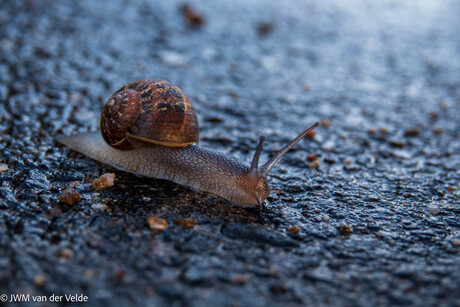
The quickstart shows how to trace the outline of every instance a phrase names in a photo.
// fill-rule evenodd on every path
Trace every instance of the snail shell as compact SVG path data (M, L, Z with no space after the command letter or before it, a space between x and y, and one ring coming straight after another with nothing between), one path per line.
M192 103L179 88L166 81L145 79L129 83L118 90L109 98L102 112L100 122L101 132L104 139L110 146L119 149L128 150L134 148L127 138L132 138L139 141L171 147L183 147L193 144L197 144L199 139L199 129L197 117Z

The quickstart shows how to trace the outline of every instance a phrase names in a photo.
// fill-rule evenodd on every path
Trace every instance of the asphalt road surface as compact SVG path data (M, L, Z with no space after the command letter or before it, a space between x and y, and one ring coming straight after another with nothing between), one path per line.
M1 1L0 16L0 296L11 301L13 294L30 294L27 305L38 306L31 300L39 295L47 300L41 305L54 306L53 295L68 303L71 294L93 306L325 306L460 306L460 25L458 1L189 1L9 1ZM271 185L285 192L268 197L263 211L239 206L168 181L138 177L101 164L56 143L55 137L98 129L101 108L112 93L126 83L143 78L157 78L171 81L182 89L195 106L200 124L200 146L214 148L249 164L260 135L267 137L261 160L265 161L305 127L321 120L315 136L305 139L283 158L268 178ZM106 173L115 173L114 186L95 191L91 182ZM67 187L79 200L72 205L62 203L61 196ZM168 228L151 224L150 216L166 220Z

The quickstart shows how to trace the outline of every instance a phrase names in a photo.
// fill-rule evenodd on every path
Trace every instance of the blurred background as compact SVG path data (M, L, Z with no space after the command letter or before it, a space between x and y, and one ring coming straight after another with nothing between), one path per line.
M209 119L220 118L226 132L257 139L256 134L288 133L287 136L320 118L332 119L354 130L376 129L390 122L406 127L408 119L412 125L428 122L427 114L455 107L454 97L446 97L447 92L458 98L459 66L458 10L452 1L371 1L353 1L342 4L337 1L285 1L278 3L259 1L186 2L178 1L80 1L74 6L62 1L6 1L1 11L2 37L0 46L2 53L2 98L10 97L9 103L15 103L15 91L27 92L34 104L68 104L69 112L57 115L52 120L65 120L74 129L97 129L99 110L111 93L127 82L143 78L157 78L169 80L180 87L194 102L206 137L213 137L215 123L207 124ZM289 116L287 121L279 117L280 112ZM47 125L51 121L48 114L43 124ZM413 114L413 107L422 111Z
M0 7L0 260L0 292L42 294L81 292L88 295L92 304L221 305L410 305L456 305L459 301L460 274L458 270L460 242L459 203L460 161L460 6L458 1L334 1L260 1L252 0L208 1L98 0L65 1L3 0ZM267 137L262 162L306 127L320 120L323 126L288 154L271 173L270 182L287 193L268 198L266 211L261 213L228 204L168 182L116 172L116 187L99 192L93 191L87 181L113 169L62 148L53 141L56 136L98 129L100 112L109 96L124 84L141 78L167 79L180 88L193 102L200 122L200 143L249 163L260 134ZM81 201L70 207L59 202L59 193L72 181L80 182ZM145 221L149 215L166 219L172 226L162 232L151 231ZM179 217L192 217L198 226L186 231L172 224Z

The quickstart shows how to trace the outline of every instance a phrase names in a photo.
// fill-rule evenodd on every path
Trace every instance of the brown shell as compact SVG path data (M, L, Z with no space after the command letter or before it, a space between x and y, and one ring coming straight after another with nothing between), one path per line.
M171 147L184 147L188 145L198 143L199 133L198 121L192 104L180 89L167 81L145 79L129 83L118 90L111 96L105 106L101 116L101 132L103 137L108 144L118 149L132 149L131 145L127 139L127 135L131 138L141 141Z

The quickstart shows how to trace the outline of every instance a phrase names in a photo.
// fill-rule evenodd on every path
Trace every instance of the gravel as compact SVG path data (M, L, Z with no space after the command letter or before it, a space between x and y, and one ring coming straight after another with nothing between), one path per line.
M136 306L295 306L299 305L372 306L377 305L460 306L460 37L458 33L460 8L456 1L350 1L187 1L185 10L183 1L73 1L5 1L0 10L0 294L60 295L83 294L91 306L131 305ZM100 164L53 142L57 136L98 129L100 111L107 98L124 83L143 78L162 78L181 87L194 104L200 123L200 145L211 147L249 163L260 135L268 137L261 158L263 162L304 128L319 120L326 124L318 128L314 137L305 139L278 164L269 178L271 185L284 191L270 195L263 211L239 206L167 181L137 177ZM115 173L114 185L96 191L90 183L107 173ZM81 198L71 206L60 201L60 194L68 187ZM160 231L149 227L148 217L163 219L168 227ZM194 224L186 227L175 221L186 218Z

